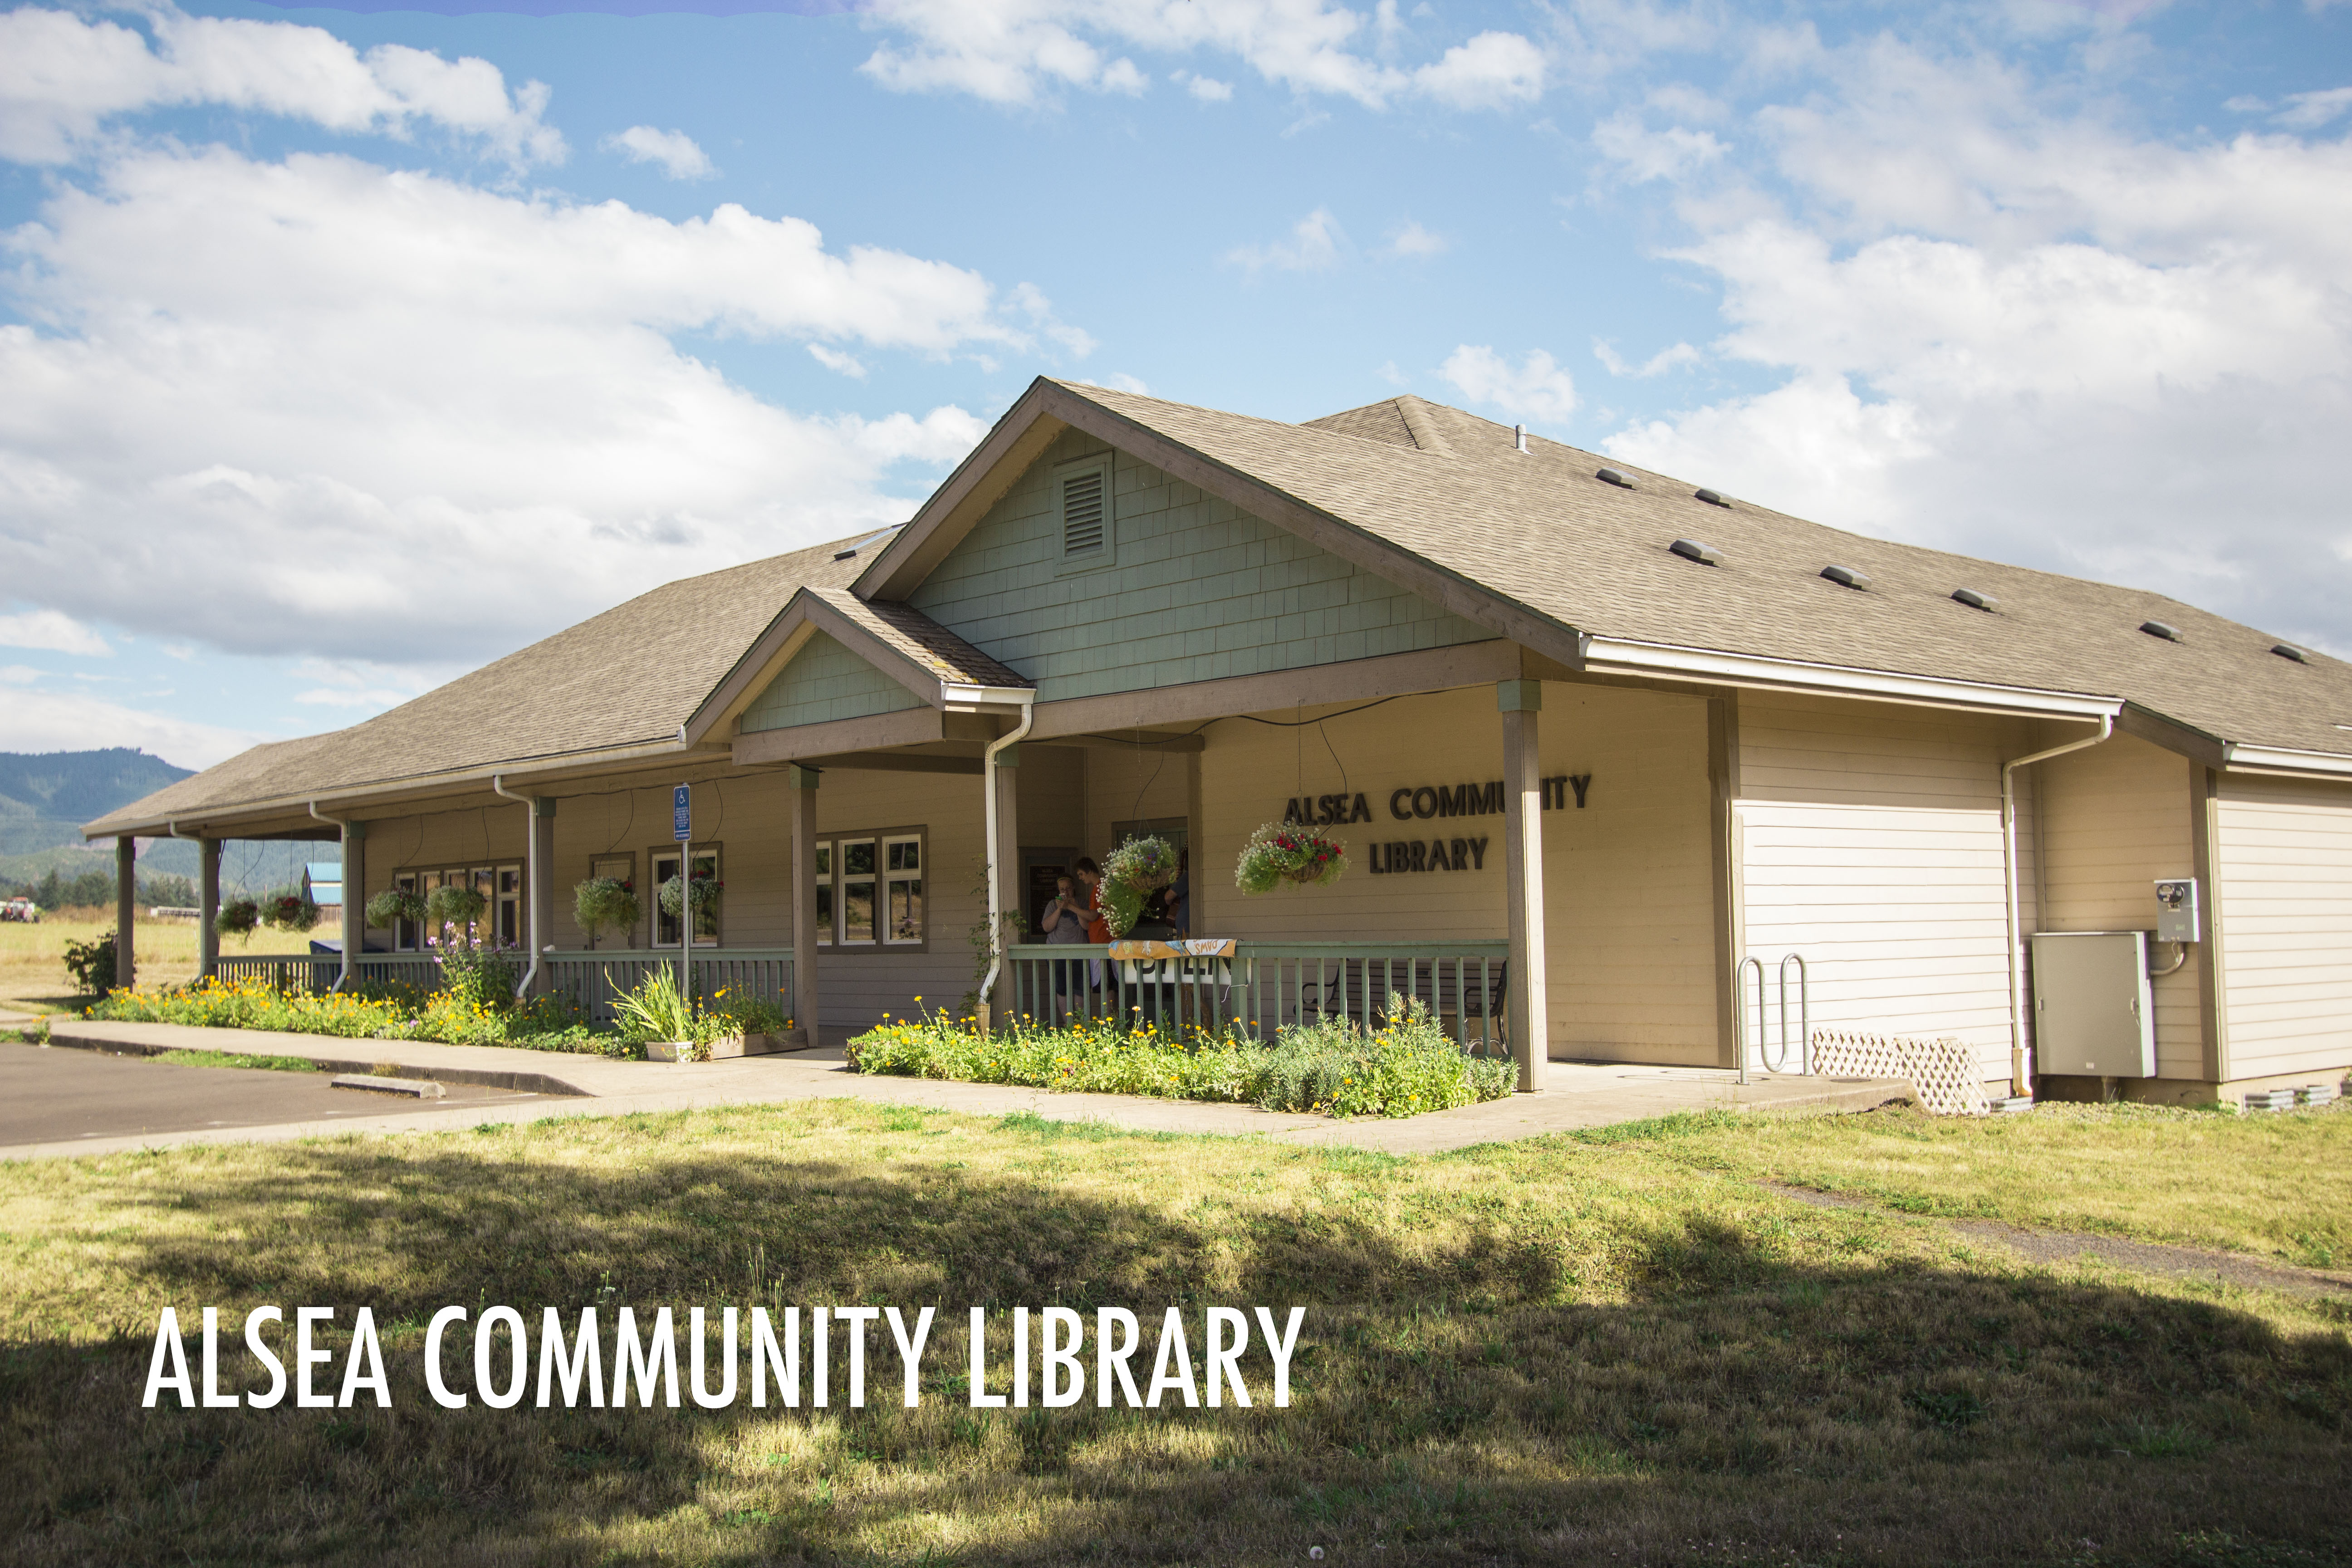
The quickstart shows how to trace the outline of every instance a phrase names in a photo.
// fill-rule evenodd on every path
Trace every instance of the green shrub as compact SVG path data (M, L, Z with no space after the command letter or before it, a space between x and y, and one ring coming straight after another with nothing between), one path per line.
M79 994L102 995L113 989L117 977L116 935L110 932L88 942L67 941L64 949L64 966L74 975Z

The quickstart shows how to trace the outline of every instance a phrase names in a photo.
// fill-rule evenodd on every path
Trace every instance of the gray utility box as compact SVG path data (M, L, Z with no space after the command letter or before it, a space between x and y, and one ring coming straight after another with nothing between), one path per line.
M2146 931L2042 933L2031 937L2037 1067L2042 1073L2109 1078L2153 1078L2156 1073L2155 1031Z

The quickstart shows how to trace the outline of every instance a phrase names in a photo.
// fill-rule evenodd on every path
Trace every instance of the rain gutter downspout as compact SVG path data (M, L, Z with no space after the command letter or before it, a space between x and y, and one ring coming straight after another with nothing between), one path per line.
M344 889L346 909L354 893L348 881L348 868L352 825L349 820L329 816L320 812L314 798L308 803L309 813L315 819L339 827L339 854L344 862L347 879ZM351 923L347 918L341 941L341 963L333 991L339 993L344 990L352 980L354 957L350 938Z
M2001 803L2008 944L2012 1097L2024 1097L2032 1094L2032 1079L2025 1043L2023 993L2023 961L2013 777L2017 769L2102 743L2114 734L2115 713L2100 716L2098 735L2020 757L2004 763L2001 770Z
M526 846L525 896L530 919L525 922L529 926L530 963L513 993L519 998L530 994L539 973L546 935L538 929L541 913L539 896L539 833L537 816L537 797L520 795L504 788L502 773L493 773L490 784L494 794L526 805Z
M991 1026L987 1013L1003 962L1002 879L998 872L1000 850L996 757L1028 734L1034 721L1034 689L1018 691L1015 699L1020 704L1020 719L1013 730L988 745L983 755L983 786L987 866L990 964L979 989L979 1006L984 1032Z

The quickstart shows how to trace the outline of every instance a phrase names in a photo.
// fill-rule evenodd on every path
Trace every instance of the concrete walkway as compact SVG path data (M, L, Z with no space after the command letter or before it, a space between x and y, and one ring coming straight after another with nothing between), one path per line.
M1024 1110L1055 1121L1095 1121L1139 1131L1242 1136L1400 1153L1427 1153L1696 1110L1858 1110L1914 1098L1907 1082L1780 1078L1739 1087L1729 1070L1552 1062L1548 1091L1407 1119L1348 1121L1229 1105L857 1074L847 1067L839 1047L689 1065L617 1061L583 1055L185 1026L56 1019L51 1024L51 1045L141 1056L184 1048L308 1058L326 1068L535 1092L551 1098L523 1103L420 1109L361 1118L17 1145L0 1153L15 1159L89 1154L185 1142L279 1141L369 1131L432 1131L567 1116L613 1116L844 1097L995 1117Z

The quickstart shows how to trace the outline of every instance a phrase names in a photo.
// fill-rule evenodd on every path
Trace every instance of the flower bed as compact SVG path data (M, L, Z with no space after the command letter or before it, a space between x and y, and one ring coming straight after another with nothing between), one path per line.
M421 994L407 987L364 989L357 994L283 994L261 980L224 982L215 979L184 987L117 989L84 1010L84 1016L96 1020L164 1023L226 1029L270 1030L357 1039L419 1040L458 1045L485 1045L642 1059L644 1046L583 1024L567 1004L549 997L505 1006L447 991Z
M1517 1077L1512 1063L1467 1057L1438 1028L1420 1002L1393 1004L1384 1023L1369 1033L1341 1019L1283 1030L1273 1045L1199 1029L1183 1037L1140 1021L1131 1027L1102 1019L1049 1028L1024 1020L1007 1030L982 1036L966 1021L940 1015L887 1022L849 1042L849 1061L860 1072L1233 1103L1339 1116L1406 1116L1503 1098L1512 1092Z

